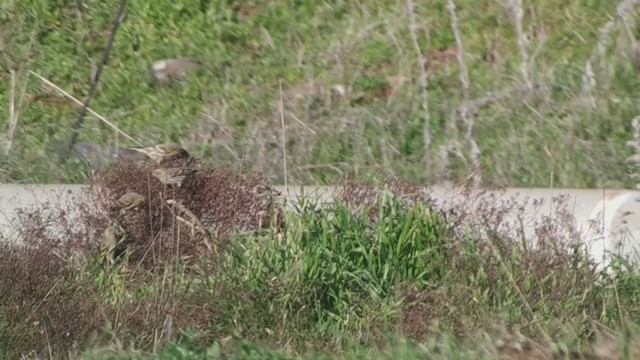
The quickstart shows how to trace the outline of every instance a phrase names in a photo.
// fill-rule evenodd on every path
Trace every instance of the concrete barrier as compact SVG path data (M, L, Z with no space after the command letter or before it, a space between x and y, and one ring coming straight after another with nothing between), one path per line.
M49 184L45 185L0 184L0 240L16 240L16 230L14 224L16 223L17 211L21 209L26 209L33 206L39 206L48 202L55 206L61 207L71 201L74 195L81 194L83 186L79 185Z
M640 192L629 190L614 190L518 188L511 188L500 191L487 191L466 193L456 188L438 186L428 189L439 208L448 209L457 208L479 213L488 206L510 208L504 211L504 222L522 227L522 234L529 240L535 240L537 230L543 225L554 221L565 225L569 222L573 222L573 229L565 228L568 241L580 240L586 243L593 258L602 265L607 263L607 252L632 259L637 258L636 251L640 251ZM56 184L38 185L0 184L0 237L8 241L16 237L14 225L17 209L49 202L54 206L68 206L75 196L81 196L85 186ZM293 200L300 196L318 198L324 201L332 201L336 193L335 187L297 186L275 186L286 199Z

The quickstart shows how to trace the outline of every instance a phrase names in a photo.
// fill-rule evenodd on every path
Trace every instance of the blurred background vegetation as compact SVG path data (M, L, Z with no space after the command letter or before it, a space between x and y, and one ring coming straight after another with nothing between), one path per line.
M349 1L269 1L178 0L174 1L130 2L90 107L142 144L175 142L211 162L262 171L277 183L283 183L283 143L286 147L289 183L331 184L348 174L362 174L380 166L401 177L425 183L462 180L474 169L470 139L478 144L483 183L502 186L634 187L633 168L624 160L634 152L624 144L633 138L632 119L637 116L636 97L640 88L637 42L639 31L634 7L599 1L522 1L489 2L474 0L456 1L453 14L446 1L384 2L373 0ZM84 182L90 169L76 158L63 163L59 150L68 143L80 107L46 86L28 71L39 74L82 101L88 93L91 77L98 67L112 27L118 4L117 0L1 0L0 5L0 127L4 136L0 180L7 182ZM155 61L179 57L197 58L204 62L182 80L159 86L153 83L151 67ZM89 114L78 140L105 146L131 146L135 144ZM12 101L16 123L13 142L8 147ZM462 49L463 68L457 58L456 29ZM469 103L464 101L462 81L467 77ZM424 72L429 80L426 93L418 81ZM332 99L330 89L345 89ZM280 87L285 101L280 112ZM468 117L459 111L467 103Z

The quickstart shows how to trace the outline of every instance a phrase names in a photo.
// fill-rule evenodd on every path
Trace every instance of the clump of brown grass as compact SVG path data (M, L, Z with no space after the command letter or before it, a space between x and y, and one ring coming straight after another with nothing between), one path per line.
M250 231L271 225L271 220L282 221L282 210L276 202L277 194L260 175L246 176L235 173L227 169L201 168L194 174L186 179L180 187L165 185L151 174L156 165L142 164L123 161L117 163L106 171L98 172L91 182L91 189L100 208L108 209L110 204L121 195L133 191L146 196L146 204L138 211L112 212L107 215L120 223L126 232L131 261L142 264L156 266L174 258L176 254L197 258L204 254L210 256L221 249L234 231L242 230ZM196 166L188 160L177 160L162 166ZM97 227L103 229L104 222ZM212 246L211 241L217 243Z
M57 244L43 241L39 244L32 242L23 246L17 246L0 242L0 314L2 314L2 326L0 326L0 354L9 354L34 352L38 354L44 354L51 350L57 353L67 353L72 350L79 351L78 345L88 337L90 333L99 329L103 322L99 300L86 290L91 287L91 282L75 273L74 268L59 252Z
M91 179L87 190L76 194L59 194L60 203L49 202L18 210L16 221L16 241L0 243L0 353L19 356L30 353L45 356L78 352L93 339L98 342L126 341L134 343L138 348L147 349L175 339L183 329L191 327L200 332L201 338L210 340L210 326L219 314L211 297L209 285L201 285L196 291L180 271L193 269L205 281L214 268L204 266L199 260L211 260L220 255L234 232L238 230L252 231L275 224L282 225L282 210L276 200L277 195L261 175L243 176L230 170L199 167L199 172L184 181L181 187L166 186L150 174L159 165L121 161L108 168L97 171ZM120 258L117 269L97 263L101 233L114 222L124 229L128 256ZM118 211L111 206L123 194L132 191L145 195L145 205L135 210ZM152 295L118 298L118 291L129 289L146 289ZM197 163L190 164L173 162L162 166L188 165L198 167Z

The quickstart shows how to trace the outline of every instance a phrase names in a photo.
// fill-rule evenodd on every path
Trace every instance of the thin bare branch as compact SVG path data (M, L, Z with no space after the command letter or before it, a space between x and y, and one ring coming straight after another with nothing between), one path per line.
M9 120L10 124L8 129L6 142L5 147L5 155L8 155L12 146L13 136L14 131L17 124L17 117L15 114L15 98L16 76L15 71L11 69L11 84L10 89L9 112Z
M600 65L605 52L607 43L615 24L621 19L625 17L636 7L640 4L640 0L623 0L618 3L614 17L611 19L601 28L597 44L585 65L585 76L583 76L583 93L590 96L592 98L591 93L595 85L595 74L593 68L597 60ZM595 70L601 70L599 66Z
M461 37L455 8L455 4L453 0L448 0L448 8L451 19L451 26L456 42L457 49L456 56L460 69L460 80L462 88L463 100L463 104L461 107L461 117L465 125L466 130L465 134L465 138L470 147L470 151L472 167L473 181L475 187L479 187L481 183L480 154L481 155L480 149L476 141L474 132L475 118L473 114L469 111L470 99L470 82L466 65L464 59L464 50Z
M119 6L116 17L113 24L108 42L104 49L101 61L98 66L94 75L91 79L90 88L88 93L80 109L75 123L72 129L72 135L68 149L70 152L77 141L79 134L81 128L90 103L95 94L104 66L107 62L112 48L116 33L124 19L125 11L127 4L127 0L120 0Z
M305 123L292 113L288 113L288 115L289 115L300 124L310 132L314 135L316 135L317 137L317 132L315 131L311 128Z
M82 106L82 102L77 99L56 85L47 79L36 73L30 70L29 73L38 78L46 84L50 86L61 94L65 96L77 104ZM87 111L98 119L102 121L113 129L138 145L142 144L121 130L115 125L99 114L87 106Z
M635 168L634 172L631 174L631 178L636 180L640 179L640 116L637 116L631 120L631 124L633 131L632 136L632 140L627 141L626 147L631 149L633 151L633 155L628 157L626 161ZM640 190L640 184L636 184L636 188Z
M172 199L166 199L166 203L175 207L182 214L186 215L187 219L184 218L175 214L176 219L181 222L190 227L192 232L192 236L195 236L195 232L202 234L203 242L206 248L210 255L215 255L216 252L209 240L210 235L198 217L181 203Z
M406 3L407 12L410 23L410 33L418 64L419 77L418 80L418 85L421 91L422 102L421 106L424 113L423 140L423 152L424 160L427 165L427 169L430 169L430 150L432 141L432 137L430 123L429 98L428 93L428 76L425 67L426 61L418 41L417 32L419 29L416 18L415 10L415 3L411 0L407 0Z
M278 106L279 106L281 126L281 132L282 130L281 137L282 141L283 161L284 183L285 188L287 186L288 182L287 164L286 139L285 129L284 114L284 105L283 98L282 83L280 79L279 84L279 90L280 98Z
M22 56L20 60L15 63L12 62L8 52L4 50L2 45L0 43L0 51L3 55L7 66L11 67L11 90L9 109L9 127L5 141L5 155L9 154L13 145L15 133L20 115L20 111L26 93L26 89L28 81L25 80L18 100L16 105L16 89L18 76L14 69L20 69L22 64L24 64L32 54L32 50L37 37L37 31L32 31L27 49L27 50Z
M520 67L524 84L527 92L531 92L533 88L531 80L529 59L528 52L528 48L529 42L526 35L523 30L523 17L522 0L511 0L510 4L514 13L514 24L516 29L518 46L520 51L521 59L521 65Z

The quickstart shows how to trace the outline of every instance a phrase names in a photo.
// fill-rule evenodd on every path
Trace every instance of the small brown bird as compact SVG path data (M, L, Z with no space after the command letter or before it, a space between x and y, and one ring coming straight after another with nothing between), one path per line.
M160 168L153 170L152 175L159 179L163 184L167 184L178 185L179 188L185 179L197 171L198 170L187 167L169 167L167 168Z
M128 192L120 197L115 203L111 209L124 211L138 208L144 206L146 202L146 198L142 195L138 193L134 192Z
M120 225L116 223L112 222L104 231L101 236L99 247L99 253L102 260L106 261L107 265L110 266L114 264L114 258L118 256L120 252L119 245L125 240L126 236L124 229Z
M150 158L158 163L161 163L168 160L183 159L190 159L190 154L184 149L172 144L160 144L155 146L143 147L135 147L129 148L142 153L146 155Z

